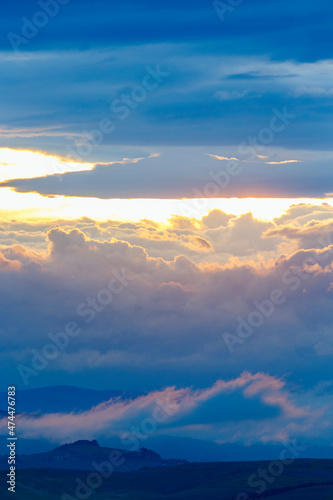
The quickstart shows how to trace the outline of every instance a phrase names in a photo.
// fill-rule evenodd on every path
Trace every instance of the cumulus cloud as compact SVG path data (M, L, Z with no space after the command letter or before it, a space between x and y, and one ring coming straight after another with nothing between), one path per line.
M274 237L281 236L288 240L296 240L299 248L303 249L320 248L330 246L333 242L333 219L325 221L318 221L312 220L307 222L301 227L292 224L286 225L282 225L267 230L265 234L266 237Z
M333 218L333 207L328 203L324 202L320 205L313 205L309 203L300 203L292 206L288 209L279 217L273 221L278 225L284 224L290 222L296 226L300 226L312 220L319 221Z
M76 318L76 308L78 304L104 287L113 268L125 268L136 277L123 295L114 298L114 304L96 319L95 325L88 325L87 332L70 350L84 349L89 338L96 336L100 338L100 347L105 342L106 351L113 347L121 352L130 338L139 359L151 335L161 336L169 326L184 337L184 344L180 343L179 357L187 358L187 363L194 362L204 341L199 331L207 331L209 343L219 345L219 353L223 352L222 329L234 329L238 313L248 314L255 299L263 299L273 289L282 285L277 269L286 270L288 266L301 265L303 256L296 253L279 259L279 248L286 240L295 253L294 241L301 241L298 245L310 251L317 246L322 253L329 244L327 238L322 251L315 238L320 234L323 239L331 228L329 221L303 228L289 228L269 222L258 221L250 214L234 218L216 210L201 220L177 219L168 227L160 227L147 221L139 224L125 224L112 222L99 224L89 220L66 222L48 230L49 247L42 252L18 244L2 248L4 266L11 270L11 286L4 277L0 285L7 292L8 300L15 294L15 303L23 307L23 299L28 302L24 325L30 324L28 329L17 325L15 336L20 335L23 349L34 344L42 345L48 330L63 328L63 318ZM172 364L172 351L175 340L169 333L162 342L169 347L163 356L160 352L160 362ZM14 315L5 297L3 305L9 322L13 321ZM33 228L39 235L46 231L46 225L38 224ZM328 269L322 278L327 281L326 290L332 280ZM40 328L33 326L36 312L41 318ZM114 334L108 335L108 322L112 322ZM29 225L19 225L21 231L29 231ZM185 342L192 336L190 352ZM289 321L294 322L294 314L290 312ZM311 297L302 297L304 305ZM36 289L34 294L29 294L29 289ZM44 310L40 310L41 300L44 304ZM314 276L314 283L320 277Z
M169 395L176 407L172 431L214 439L242 438L268 440L304 433L315 435L331 426L332 402L327 374L331 371L332 333L332 206L303 204L266 223L249 213L238 217L216 210L201 219L175 216L166 225L147 220L129 224L116 220L95 221L90 219L23 222L10 218L0 224L0 313L1 376L21 384L17 364L29 365L50 341L49 335L62 334L68 322L76 323L81 332L36 376L35 384L75 381L81 385L102 382L151 391L135 401L113 401L84 414L46 415L37 419L20 417L25 435L53 435L60 439L91 433L91 422L95 416L98 432L118 431L134 417L140 420L150 414L155 396ZM71 204L70 197L83 197L101 212L116 199L152 198L169 199L230 197L325 197L331 182L332 155L329 111L332 95L331 16L318 16L317 4L304 0L300 17L297 2L254 2L250 9L241 8L223 25L223 43L215 43L221 36L221 22L212 6L204 0L193 2L190 15L176 0L163 4L149 1L118 3L117 9L105 9L105 1L95 0L92 7L104 16L90 16L92 2L81 0L79 10L69 3L57 20L59 29L47 29L15 55L6 37L1 38L3 79L0 84L1 118L0 135L0 189L10 204L27 196L53 206L48 197L65 196L52 201ZM16 12L20 10L32 19L34 6L25 0L7 3L0 21L5 30L22 30ZM147 75L147 67L169 74L141 103L132 97ZM238 335L241 329L243 334L231 355L222 334ZM123 107L125 119L115 105L125 97L132 103ZM282 294L284 301L272 307L272 297ZM101 135L101 122L115 125ZM225 414L225 408L240 408L238 414ZM89 26L91 36L87 38L87 19L93 19ZM156 30L163 13L164 28ZM255 375L239 376L245 369ZM259 315L259 326L250 326ZM283 377L292 382L286 388ZM184 22L188 25L184 42Z
M117 377L117 384L127 383L133 389L161 390L175 380L182 386L209 387L222 378L235 380L246 369L254 373L261 371L279 378L253 380L242 396L250 396L264 384L265 391L260 398L262 405L277 408L285 415L287 434L291 428L290 419L299 419L301 433L313 427L299 408L321 408L314 396L308 395L308 403L296 405L282 395L283 385L280 379L286 374L296 384L302 379L302 391L307 391L324 380L330 365L333 328L331 310L333 274L332 208L326 204L315 206L304 204L290 208L285 215L271 222L258 221L250 213L238 217L216 210L201 219L174 218L165 225L147 220L136 223L113 221L98 222L89 219L33 223L7 220L1 227L0 273L2 373L22 385L17 366L31 367L35 356L50 343L49 334L61 334L69 322L75 322L81 331L38 375L31 375L29 382L65 377L86 384L93 373L95 380ZM201 409L192 412L193 421L182 413L172 431L191 432L200 422ZM284 299L267 316L263 312L260 326L250 327L254 312L271 310L268 302L276 289ZM237 335L240 327L252 334L240 340L231 355L223 334ZM266 435L253 423L247 427L260 439L275 432L265 420ZM224 421L224 432L245 432L240 421L234 424ZM215 435L224 438L212 421L203 433L203 438ZM113 292L110 301L108 289L110 281ZM75 415L75 423L84 417ZM7 237L13 242L5 245ZM28 240L34 233L37 239ZM260 412L252 408L253 414Z
M210 211L208 215L202 218L202 222L207 228L214 229L222 226L226 226L231 219L235 218L235 216L230 214L227 214L220 210L216 209Z
M30 223L4 222L0 226L0 248L15 244L24 245L32 249L47 249L46 234L47 230L60 228L67 232L73 230L79 230L89 238L102 242L114 239L123 240L146 249L151 257L161 257L167 260L172 260L182 253L197 263L205 260L203 253L218 251L218 255L214 257L217 262L227 262L231 256L251 256L258 261L255 251L274 251L278 243L277 239L261 239L262 233L273 224L258 221L250 214L238 217L216 209L200 219L177 216L171 217L167 224L145 220L135 223L125 223L118 221L97 222L86 218L74 221L55 221Z

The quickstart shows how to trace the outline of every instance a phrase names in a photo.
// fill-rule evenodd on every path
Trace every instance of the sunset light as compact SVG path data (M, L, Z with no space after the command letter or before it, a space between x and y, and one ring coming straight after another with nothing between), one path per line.
M0 499L9 500L333 500L333 488L333 85L332 2L321 0L167 0L12 0L2 3L0 23L0 375Z

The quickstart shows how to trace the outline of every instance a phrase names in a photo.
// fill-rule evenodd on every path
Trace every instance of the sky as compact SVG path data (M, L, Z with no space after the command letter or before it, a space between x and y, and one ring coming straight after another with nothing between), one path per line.
M123 433L132 422L151 416L157 399L169 398L173 411L157 432L180 437L198 437L212 442L275 443L296 439L322 445L333 446L332 314L333 286L333 260L332 109L333 101L332 4L327 0L297 2L252 0L217 2L198 0L177 2L76 0L32 1L14 0L4 6L0 22L0 258L0 378L23 389L65 384L83 387L144 392L144 397L126 401L113 401L84 413L44 414L41 421L22 417L21 432L24 437L62 440Z

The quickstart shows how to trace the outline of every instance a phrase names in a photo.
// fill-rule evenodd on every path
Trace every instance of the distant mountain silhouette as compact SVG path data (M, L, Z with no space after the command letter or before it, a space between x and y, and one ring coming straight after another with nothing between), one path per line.
M96 440L90 441L84 440L80 440L73 443L66 444L56 448L49 452L30 455L18 455L16 465L18 469L51 469L74 470L95 470L94 464L99 464L103 462L110 462L110 457L114 456L118 457L116 461L118 465L114 468L119 472L126 472L138 470L145 467L163 467L183 464L187 461L174 459L168 460L162 459L160 455L153 451L143 448L136 452L111 448L101 447ZM0 471L8 469L7 456L0 456Z

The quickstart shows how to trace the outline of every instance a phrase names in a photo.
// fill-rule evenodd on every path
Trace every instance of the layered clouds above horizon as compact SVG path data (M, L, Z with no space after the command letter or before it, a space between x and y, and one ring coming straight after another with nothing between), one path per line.
M332 410L330 370L333 347L331 310L333 245L332 240L333 208L325 203L318 206L302 204L293 206L280 217L270 221L257 220L249 213L237 217L215 209L201 219L174 217L166 225L147 220L138 223L102 222L85 219L73 221L6 222L2 224L1 240L2 350L2 373L24 388L57 383L145 391L163 391L165 387L177 386L179 403L187 405L188 391L203 391L221 380L231 384L245 371L261 379L265 397L252 412L250 434L237 418L233 425L234 438L248 440L258 432L257 440L275 440L295 437L303 432L323 443L329 432L325 424ZM208 417L203 408L200 421L201 431L184 423L192 415L187 407L185 418L182 412L173 418L176 435L180 434L178 418L185 427L184 434L210 439L227 440L226 433L231 424L223 423L226 409L216 417L219 423L205 424ZM228 396L225 403L218 403L232 412L246 408L246 401L236 401ZM79 422L89 422L89 415L75 416L76 437L91 435ZM110 431L109 416L97 409L102 421L98 435ZM145 413L139 400L127 411L138 418ZM28 438L33 436L30 420L21 426ZM45 432L57 436L51 419ZM272 384L284 391L270 393ZM166 432L173 432L169 421ZM62 437L71 436L68 429ZM62 339L68 330L67 341ZM208 404L208 413L214 408Z
M168 399L173 410L155 431L163 435L195 437L220 443L231 441L250 443L304 439L316 444L333 444L332 319L333 282L332 87L331 4L327 1L295 3L242 0L222 14L219 2L194 1L162 4L148 0L120 2L57 0L55 10L48 12L44 2L14 1L4 7L0 25L7 35L0 39L1 74L0 91L0 212L1 378L22 389L62 384L142 392L139 398L106 402L89 411L19 417L22 435L29 440L40 437L58 442L109 435L121 436L134 421L151 418L157 401Z

